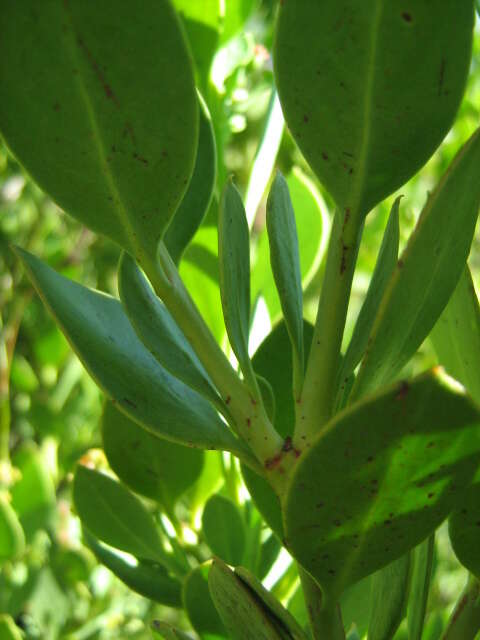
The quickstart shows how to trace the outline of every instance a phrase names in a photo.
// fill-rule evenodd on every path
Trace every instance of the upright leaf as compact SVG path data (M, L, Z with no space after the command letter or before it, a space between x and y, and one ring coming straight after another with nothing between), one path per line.
M172 217L186 189L194 164L198 125L198 108L190 59L177 17L168 0L150 0L137 12L130 3L47 0L39 13L36 0L20 0L4 6L5 27L0 44L0 90L4 99L0 108L0 127L10 149L38 183L60 206L89 227L106 235L139 258L146 253L150 259L155 256L156 246ZM34 47L36 56L29 55Z
M5 561L14 559L20 555L24 550L25 546L25 538L23 530L18 518L14 510L4 496L0 496L0 564Z
M280 4L274 51L275 76L286 121L303 154L340 208L349 208L363 215L412 176L426 161L449 130L462 97L470 61L474 13L472 0L445 0L433 9L429 0L420 0L414 3L378 0L328 0L320 2L284 2Z
M294 472L284 504L284 520L287 545L291 552L325 589L338 596L346 586L396 560L431 534L458 502L477 469L480 458L480 412L466 396L452 388L439 372L434 371L418 377L410 383L402 382L381 391L342 411L320 431L311 448L303 453Z
M422 214L384 294L369 340L369 344L352 393L352 398L366 393L383 382L392 378L413 355L430 332L454 290L464 268L474 233L480 201L480 130L478 130L461 149L424 207Z
M267 216L266 221L270 246L270 257L272 269L279 295L286 326L292 344L293 354L293 385L296 395L300 395L303 381L304 367L303 318L303 301L297 233L294 213L286 181L281 174L277 173L271 188L267 203Z
M205 539L213 554L219 557L230 565L239 565L242 561L244 556L246 543L246 537L245 526L240 513L236 507L231 501L224 497L219 495L213 495L206 503L202 518L202 529Z
M435 537L433 533L429 538L416 547L413 556L413 567L410 594L408 605L408 626L409 640L422 640L422 636L428 600L433 560Z
M216 638L227 638L227 633L225 627L216 609L211 597L208 585L208 576L211 564L212 563L208 562L198 566L190 572L184 580L182 596L183 600L183 605L192 626L199 635Z

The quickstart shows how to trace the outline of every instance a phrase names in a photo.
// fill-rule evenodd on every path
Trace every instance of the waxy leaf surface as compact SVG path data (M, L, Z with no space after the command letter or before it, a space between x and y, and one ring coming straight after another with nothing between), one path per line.
M405 182L424 164L450 128L462 96L470 61L474 13L472 0L446 0L432 7L430 0L330 0L319 2L301 1L280 3L274 52L275 77L286 121L302 152L339 207L349 207L363 215Z
M239 565L243 560L246 543L246 536L245 525L238 509L229 499L219 495L214 495L207 502L202 517L202 530L206 542L213 553L230 565Z
M0 47L0 89L3 99L0 108L0 128L10 149L42 188L64 209L89 227L110 237L137 257L145 253L151 258L155 255L156 245L174 214L185 191L194 166L198 127L198 105L191 62L177 16L168 0L147 0L137 12L131 3L47 0L40 9L34 0L20 0L3 6L4 26Z
M292 554L306 567L325 589L337 595L347 586L394 561L430 535L455 506L465 488L472 480L480 459L480 412L465 395L453 390L439 373L431 372L418 377L410 383L402 382L383 390L339 413L318 435L311 448L303 453L294 472L284 504L284 520L287 545Z

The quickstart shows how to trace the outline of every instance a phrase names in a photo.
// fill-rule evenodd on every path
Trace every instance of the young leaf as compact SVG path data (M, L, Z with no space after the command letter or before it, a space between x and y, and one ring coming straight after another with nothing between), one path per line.
M132 590L153 601L171 607L182 608L181 591L181 583L176 579L168 575L164 566L139 559L135 565L127 561L119 554L98 542L88 531L84 530L85 541L95 555L98 561L104 565Z
M152 629L155 636L159 636L165 640L193 640L191 636L187 634L180 630L173 627L167 623L160 621L155 620L152 624Z
M471 0L441 2L434 12L427 0L414 3L411 8L400 4L375 0L329 0L321 2L285 2L280 4L273 58L277 85L286 121L303 154L340 208L349 208L365 215L379 202L409 179L426 161L449 130L462 97L470 62L474 13ZM417 46L420 41L423 47L421 57Z
M98 384L125 413L155 434L177 443L204 448L222 448L244 455L246 447L232 435L208 403L200 396L171 375L158 363L137 338L118 301L108 296L77 284L58 274L38 259L24 251L16 249L34 285L89 372Z
M198 126L198 104L190 58L176 14L167 0L148 0L139 13L128 3L119 4L113 0L99 3L76 0L62 3L58 0L46 3L38 13L35 0L20 0L5 7L5 25L0 46L0 68L2 103L0 110L1 129L7 143L14 154L43 189L63 208L87 226L108 236L138 258L145 254L151 258L186 189L194 164ZM34 56L28 55L33 46L38 53Z
M325 589L337 596L350 584L394 561L431 534L458 502L466 486L470 483L477 468L480 454L479 411L466 396L452 388L439 372L433 371L418 377L410 383L400 382L369 397L338 414L319 434L309 450L303 453L293 475L284 504L284 522L288 549Z
M435 535L433 533L429 538L416 547L413 556L413 566L412 577L408 607L408 634L409 640L422 640L422 636L428 599L433 560Z
M248 344L250 320L250 280L249 231L244 207L239 193L231 180L226 185L223 191L219 214L218 233L218 249L220 276L220 288L223 312L226 328L230 343L248 383L252 386L252 371L248 350Z
M227 563L231 565L238 565L242 562L245 551L246 539L245 525L237 508L230 500L219 495L213 495L206 503L202 518L202 529L205 539L213 554L218 556Z
M469 269L467 265L452 296L430 335L432 341L440 362L450 374L463 384L476 402L480 404L480 308Z
M451 543L456 556L465 567L478 578L480 578L480 548L478 543L480 535L480 482L477 477L475 483L461 494L449 519L449 534Z
M374 574L372 585L372 605L368 630L368 640L390 640L394 635L404 616L408 598L411 563L411 553L409 552L381 570Z
M204 101L200 98L199 140L194 170L187 190L164 236L164 242L174 262L178 264L184 251L200 225L210 205L216 181L216 151L214 133L210 115Z
M110 466L119 478L135 492L157 501L169 511L178 499L200 476L203 464L204 452L172 443L154 436L117 409L108 400L105 405L102 420L103 447Z
M277 173L271 188L267 202L267 214L266 221L270 247L270 257L272 270L279 295L286 326L291 341L293 353L293 386L296 396L300 395L303 380L304 368L303 317L303 302L298 243L295 216L286 182L281 174Z
M197 633L201 636L210 634L216 637L227 637L227 633L224 625L216 609L211 597L208 585L208 575L211 563L205 563L192 570L187 576L183 585L183 605L191 624Z
M14 559L23 553L25 546L25 538L23 530L19 520L15 512L12 507L3 496L0 496L0 564L7 560Z
M454 290L464 268L474 233L480 201L480 130L478 130L461 149L424 207L422 214L384 294L369 340L369 344L350 398L356 398L392 378L407 363L430 332Z

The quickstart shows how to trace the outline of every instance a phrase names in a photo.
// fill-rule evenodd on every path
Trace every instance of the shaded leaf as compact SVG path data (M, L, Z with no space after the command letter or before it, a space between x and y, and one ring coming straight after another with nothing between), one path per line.
M240 513L235 505L228 499L219 495L213 495L207 502L204 509L202 519L202 529L205 539L213 554L218 556L227 563L231 565L238 565L242 562L245 551L246 541L246 537L245 526Z
M167 623L160 621L155 620L152 624L152 628L154 635L158 635L165 640L192 640L192 636L188 635L182 631L173 627Z
M193 627L200 635L207 634L222 638L228 636L224 625L220 618L218 613L212 600L208 586L208 575L211 563L206 563L194 569L189 573L184 582L183 589L183 602L185 610Z
M413 556L413 567L412 576L408 606L408 633L409 640L422 640L422 636L428 600L432 570L435 541L435 537L433 533L429 538L416 547Z
M479 543L480 537L480 482L477 478L474 484L461 494L449 519L449 534L451 543L455 554L460 562L473 574L480 579L480 547Z

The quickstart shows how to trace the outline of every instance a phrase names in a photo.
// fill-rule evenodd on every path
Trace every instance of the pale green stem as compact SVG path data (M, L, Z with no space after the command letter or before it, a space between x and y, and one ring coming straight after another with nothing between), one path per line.
M298 566L299 573L308 615L311 629L314 640L345 640L345 633L338 603L328 601L324 596L319 586L314 580L302 567Z
M353 277L363 226L360 216L349 209L335 212L329 243L326 266L319 303L315 328L301 397L297 405L297 416L294 443L301 450L305 447L324 424L329 420L333 413L342 342Z
M448 626L441 640L474 640L480 630L480 582L474 577L470 575L466 588L460 597L450 618Z

